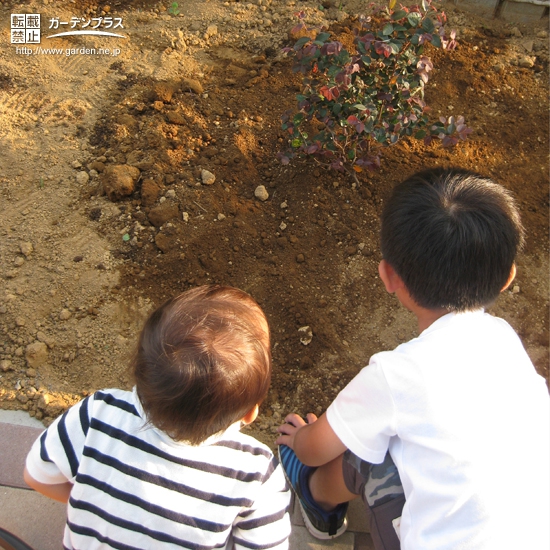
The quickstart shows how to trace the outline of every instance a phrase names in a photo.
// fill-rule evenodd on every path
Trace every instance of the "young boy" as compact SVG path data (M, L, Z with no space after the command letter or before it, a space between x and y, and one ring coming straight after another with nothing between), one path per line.
M388 352L377 353L341 393L318 420L310 413L307 424L296 413L287 416L277 441L284 470L298 497L308 529L320 539L337 536L344 531L347 502L361 495L366 504L376 549L431 550L549 550L550 514L549 399L545 382L536 372L516 333L506 322L483 312L515 278L515 257L522 244L523 231L516 206L508 192L485 177L455 169L438 169L416 174L395 188L382 214L380 276L388 292L395 293L400 303L416 315L420 336Z
M27 458L25 480L31 487L49 497L68 503L67 520L63 543L65 549L95 549L100 548L149 549L198 548L249 549L260 548L287 549L290 523L287 511L290 495L282 470L268 447L239 431L241 427L254 421L269 388L271 373L270 337L267 321L260 307L248 294L232 287L204 286L190 290L167 302L149 316L141 333L132 365L135 382L134 391L110 390L98 391L70 409L50 426L35 443Z

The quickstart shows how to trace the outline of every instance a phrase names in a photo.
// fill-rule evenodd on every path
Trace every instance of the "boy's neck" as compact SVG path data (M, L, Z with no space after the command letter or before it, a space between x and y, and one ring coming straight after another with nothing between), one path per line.
M436 310L427 309L417 306L418 310L412 310L415 315L417 319L419 333L421 333L434 323L434 322L450 312L446 309Z
M416 316L417 320L419 333L421 333L437 320L448 313L449 313L449 310L443 308L439 309L431 309L425 308L417 304L403 284L394 290L395 294L402 305Z

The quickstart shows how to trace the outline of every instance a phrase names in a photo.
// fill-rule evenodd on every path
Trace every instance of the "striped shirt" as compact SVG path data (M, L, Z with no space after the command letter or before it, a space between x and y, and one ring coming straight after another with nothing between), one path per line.
M73 407L55 421L35 442L27 458L27 470L34 479L45 484L74 483L68 505L63 544L66 550L92 550L101 548L166 550L179 549L287 549L290 526L288 511L290 495L282 470L269 448L251 437L239 432L239 424L197 446L176 442L159 430L144 423L145 415L135 392L112 389L96 392Z

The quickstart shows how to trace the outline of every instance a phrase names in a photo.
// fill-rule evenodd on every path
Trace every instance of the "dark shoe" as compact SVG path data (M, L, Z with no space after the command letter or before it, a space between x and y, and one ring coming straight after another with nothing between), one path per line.
M339 504L334 510L328 512L319 507L312 498L308 484L309 477L316 468L310 467L301 463L291 448L284 445L279 445L279 459L287 480L297 496L303 518L307 529L313 537L325 540L338 537L346 531L347 527L346 515L348 507L348 503Z

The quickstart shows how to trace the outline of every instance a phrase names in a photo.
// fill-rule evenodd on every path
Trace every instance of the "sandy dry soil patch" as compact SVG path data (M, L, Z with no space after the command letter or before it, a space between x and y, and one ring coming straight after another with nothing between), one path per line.
M427 101L436 116L462 113L475 133L452 151L405 141L386 151L381 168L358 187L343 176L304 162L281 167L275 155L284 145L279 116L294 105L300 82L281 53L298 8L306 10L309 23L327 26L336 37L348 39L361 3L350 0L340 3L278 0L254 0L250 3L199 0L179 2L177 16L165 11L171 3L48 1L22 3L0 2L0 408L24 409L47 424L67 406L98 388L129 385L126 363L144 316L166 298L197 284L217 281L249 291L266 310L273 330L274 384L254 429L262 438L272 442L273 428L289 410L321 412L375 351L392 348L416 334L413 319L383 290L377 274L379 212L392 185L422 167L457 165L489 174L517 195L527 230L527 244L518 261L518 279L491 310L517 329L540 374L548 375L548 20L530 26L478 19L446 2L451 28L458 29L460 43L456 52L431 51L435 73L427 88ZM60 52L23 55L10 42L11 13L41 13L43 35L51 34L51 19L121 17L126 38L58 37L40 45ZM82 48L106 48L120 48L119 55L77 53ZM117 185L126 178L136 187L121 198ZM259 184L267 189L267 201L254 196Z

